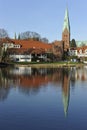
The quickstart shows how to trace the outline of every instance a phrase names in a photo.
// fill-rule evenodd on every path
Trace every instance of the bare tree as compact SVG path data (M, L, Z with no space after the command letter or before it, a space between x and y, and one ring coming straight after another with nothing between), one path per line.
M7 31L4 29L0 29L0 38L4 38L9 37Z
M50 41L48 39L44 37L45 38L41 38L41 41L47 43Z
M4 51L4 47L0 46L0 62L2 62L3 55Z
M32 39L30 38L35 39L41 40L40 39L40 34L39 34L35 32L26 31L26 32L21 33L20 35L20 39Z
M41 41L47 43L49 42L47 38L44 37L43 39L40 34L35 32L27 31L25 32L20 33L20 39L26 39L27 40L32 39L37 41Z

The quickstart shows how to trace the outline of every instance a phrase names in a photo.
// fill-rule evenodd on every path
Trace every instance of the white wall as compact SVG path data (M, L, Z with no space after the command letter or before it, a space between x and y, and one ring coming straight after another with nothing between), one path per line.
M31 54L29 55L10 55L10 57L13 61L20 62L31 62Z

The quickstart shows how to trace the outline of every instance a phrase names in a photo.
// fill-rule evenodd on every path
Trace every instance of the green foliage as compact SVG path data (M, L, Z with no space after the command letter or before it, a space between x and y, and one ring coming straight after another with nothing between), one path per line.
M71 44L70 42L70 47L77 47L75 39L72 39Z
M47 60L53 62L55 59L55 57L53 53L47 53Z
M2 51L2 47L0 45L0 56L1 58Z
M19 41L20 39L20 34L19 32L18 39Z
M87 57L84 57L84 60L87 61Z
M62 60L68 60L69 57L68 52L69 51L64 51L63 55Z
M1 54L1 47L0 50L0 63L2 59Z
M5 52L5 48L0 46L0 62L5 62L9 61L9 56L7 52L6 50Z

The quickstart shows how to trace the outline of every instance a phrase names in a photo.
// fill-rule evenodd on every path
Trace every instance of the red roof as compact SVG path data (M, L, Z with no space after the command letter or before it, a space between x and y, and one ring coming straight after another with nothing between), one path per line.
M37 49L31 48L9 48L8 50L9 54L15 54L13 53L20 54L43 54L47 52L43 49L41 48L35 48Z
M45 43L40 41L26 40L13 40L15 39L11 40L16 44L20 44L22 48L27 48L25 49L32 48L36 48L34 49L41 48L47 50L52 49L52 44Z
M84 47L78 47L77 49L78 53L81 49L83 53L87 48L87 46L82 46Z
M1 40L0 38L0 43L13 43L19 45L17 44L21 45L21 50L22 48L25 49L31 49L29 48L38 49L44 49L45 51L50 50L52 50L52 44L45 43L40 41L28 40L18 40L7 38L2 38Z

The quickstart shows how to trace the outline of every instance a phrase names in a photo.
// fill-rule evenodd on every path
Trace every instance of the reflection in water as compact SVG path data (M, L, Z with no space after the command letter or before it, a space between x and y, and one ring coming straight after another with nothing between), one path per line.
M37 94L42 87L46 87L47 84L50 83L54 84L54 86L61 87L62 89L62 93L64 109L65 116L67 116L68 108L69 104L70 92L70 83L74 85L71 86L73 86L75 85L75 81L78 80L86 81L87 79L87 68L54 68L42 68L36 69L38 68L24 67L16 67L14 68L4 68L0 69L0 100L2 100L6 99L9 93L11 88L16 88L21 92L27 95L33 94Z
M3 72L1 68L0 70L0 100L3 101L6 99L9 93L10 89L10 80L9 82L5 75L5 71Z
M64 112L66 118L67 115L69 103L70 93L70 73L69 75L70 70L67 68L68 69L63 69L63 74L62 87L63 103L64 105Z

